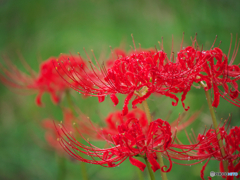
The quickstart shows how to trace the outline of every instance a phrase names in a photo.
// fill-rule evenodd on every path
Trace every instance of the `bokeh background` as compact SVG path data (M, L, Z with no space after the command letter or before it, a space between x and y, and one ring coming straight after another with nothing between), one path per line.
M183 0L177 1L143 0L135 1L123 0L119 1L109 0L92 0L88 1L68 0L54 0L28 1L0 0L0 53L7 56L21 70L26 72L17 55L18 50L34 70L39 71L39 61L47 59L52 56L57 56L61 53L70 53L75 54L79 52L84 55L82 48L85 47L89 53L92 48L97 56L109 57L110 52L109 45L114 47L124 46L126 50L130 49L129 45L132 45L131 33L133 33L136 43L141 43L143 48L155 47L163 35L165 49L169 54L171 47L173 34L174 38L174 52L179 50L183 31L185 33L184 46L190 45L191 41L190 37L198 33L198 43L203 45L204 49L209 49L218 34L217 44L222 40L221 49L227 54L230 42L230 32L235 37L240 28L240 1L232 0ZM59 175L59 159L54 150L49 147L44 138L44 131L41 125L41 121L46 118L52 117L60 121L63 116L61 109L52 103L47 93L42 97L46 107L40 108L35 105L35 95L23 96L12 92L0 83L0 179L7 180L19 179L32 180L48 180L57 179ZM106 168L99 166L86 164L89 179L107 180L114 179L138 179L138 169L131 165L127 159L119 168ZM115 109L108 99L99 105L97 98L89 98L83 99L73 90L71 94L75 104L95 122L99 121L100 117L106 117L108 113L122 108L123 99ZM196 134L203 131L205 125L210 128L211 122L203 90L192 89L186 99L186 105L190 105L189 116L203 107L202 113L188 129L188 133L192 127ZM170 121L176 120L178 114L184 111L181 105L173 108L169 99L151 96L148 100L153 115L157 118L166 118L171 111ZM200 171L203 164L192 166L184 166L174 165L168 176L169 179L200 179ZM240 125L239 119L240 115L239 109L221 98L219 107L216 111L219 120L228 118L229 113L233 114L231 125ZM65 174L65 179L70 180L82 179L79 162L66 159ZM205 170L206 178L210 171L218 171L218 162L211 161ZM180 133L179 137L183 142L187 142L185 133ZM156 179L160 179L160 172L155 172ZM149 178L147 172L144 172L145 179ZM239 64L239 54L235 61ZM0 62L4 64L1 57Z

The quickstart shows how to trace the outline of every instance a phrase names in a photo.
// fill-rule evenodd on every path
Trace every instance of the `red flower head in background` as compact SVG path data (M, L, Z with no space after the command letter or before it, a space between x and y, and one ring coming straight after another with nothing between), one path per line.
M46 130L45 137L45 138L49 145L50 146L56 150L58 152L63 153L63 150L61 146L56 140L58 136L58 132L56 130L55 126L53 122L55 120L51 119L44 119L42 123L43 128ZM75 129L72 127L73 121L74 123L75 118L71 111L72 110L66 109L63 112L64 117L63 118L63 123L61 120L61 124L63 124L71 133L75 133Z
M140 125L144 134L146 134L149 126L147 118L145 112L140 109L137 108L130 111L129 112L126 116L122 116L122 115L121 111L116 111L118 112L111 113L106 117L105 121L106 127L98 127L94 129L98 132L97 135L97 139L102 139L102 137L109 139L109 135L114 135L118 134L118 127L120 124L124 124L127 120L128 119L134 118L138 119ZM171 132L173 132L177 129L174 128L177 128L178 132L190 125L193 121L195 121L198 116L200 112L201 111L199 111L195 113L189 118L184 123L183 121L185 118L185 113L175 120L170 124L171 126ZM85 124L87 124L85 120L85 123L81 125L81 127ZM85 128L89 129L89 125L88 127ZM85 129L84 127L80 129ZM82 118L81 117L81 121L82 123Z
M6 62L8 65L8 70L1 66L4 74L0 74L0 80L6 85L14 89L22 90L25 93L30 90L38 93L36 100L37 105L42 106L41 98L44 92L46 92L50 94L54 103L59 103L62 93L70 88L62 79L59 75L54 66L53 62L57 63L58 61L63 62L65 59L69 63L73 64L74 66L78 65L85 69L85 63L78 57L66 55L61 55L58 59L54 57L50 58L42 63L40 66L40 71L38 75L32 70L26 62L24 62L31 75L27 75L19 70L10 61ZM66 63L65 66L67 68L70 66ZM63 71L61 68L59 72Z

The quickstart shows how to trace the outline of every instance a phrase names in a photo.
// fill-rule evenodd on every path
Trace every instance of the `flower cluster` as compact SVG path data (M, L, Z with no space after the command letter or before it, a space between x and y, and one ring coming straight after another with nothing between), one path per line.
M230 62L228 57L218 47L205 51L201 50L196 46L197 42L195 37L192 45L180 50L177 54L176 60L172 54L169 60L166 53L162 50L138 50L136 49L127 55L122 52L115 51L117 58L111 63L112 65L106 68L103 63L101 67L95 57L96 67L89 57L90 67L86 70L72 66L70 69L72 73L65 71L58 72L64 77L68 77L67 82L69 82L71 87L80 93L90 96L97 96L100 102L104 101L105 96L109 94L115 106L119 103L116 93L126 94L127 96L124 103L122 114L127 116L128 110L128 105L133 96L136 95L136 97L132 102L132 107L135 108L137 104L141 103L149 97L153 93L157 93L171 98L176 101L171 103L174 107L178 104L179 98L174 94L178 93L182 93L181 101L185 110L189 110L189 107L185 107L184 101L188 92L189 92L194 83L202 83L206 92L212 88L214 92L214 100L212 104L215 108L219 105L219 96L240 107L238 86L236 82L240 77L240 70L239 65L232 65L238 49L234 50L233 56ZM88 83L80 81L79 78L83 72L88 78ZM64 64L60 65L61 69L65 69ZM224 92L222 91L220 87L224 87ZM67 65L67 60L63 62ZM59 69L57 64L54 65ZM71 84L73 80L75 84Z

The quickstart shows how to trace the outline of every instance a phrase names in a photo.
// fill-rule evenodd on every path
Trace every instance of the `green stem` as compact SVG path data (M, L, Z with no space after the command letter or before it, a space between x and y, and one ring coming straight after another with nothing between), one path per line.
M152 119L150 111L146 100L142 102L143 106L144 109L149 123L152 122ZM163 159L161 153L162 152L156 152L157 158L159 162L161 168L162 166L163 168L164 164ZM160 168L161 177L162 175L162 180L167 180L167 176L166 173L161 171L161 170Z
M139 180L144 180L143 174L141 170L139 168L137 171Z
M156 152L158 161L159 161L160 167L163 167L164 165L163 159L161 153L162 152ZM160 170L162 178L162 180L167 180L167 176L166 173L161 171L161 168Z
M74 110L74 108L73 102L70 95L70 91L68 89L66 92L66 97L69 105L72 112L72 113L76 112Z
M88 180L88 177L86 168L86 164L84 162L80 162L81 170L81 172L83 180Z
M220 149L222 157L225 157L226 155L224 149L223 142L221 138L221 135L220 135L217 122L216 117L213 106L212 105L211 97L210 96L209 91L205 91L204 89L206 97L210 112L212 118L213 126L216 132L217 136L218 142ZM228 162L227 160L223 160L224 171L227 172L228 172ZM204 88L205 85L201 82L202 83L198 83Z
M151 166L148 160L146 159L148 158L145 158L146 166L147 164L147 169L148 169L151 180L155 180L155 178L152 170L150 166Z
M146 100L142 102L144 110L146 114L148 121L149 125L152 121L152 119L150 111Z
M88 180L88 177L86 168L86 164L84 162L80 162L81 173L82 175L83 180ZM66 94L67 100L71 110L74 115L75 110L74 112L74 105L70 95L69 89L68 91L67 89Z
M58 158L58 173L57 180L64 180L66 176L66 160L64 156L58 156L59 160Z

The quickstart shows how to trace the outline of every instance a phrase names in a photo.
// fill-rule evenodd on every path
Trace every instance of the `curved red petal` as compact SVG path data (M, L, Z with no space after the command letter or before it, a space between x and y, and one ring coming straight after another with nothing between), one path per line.
M105 96L98 96L99 103L103 102L105 100Z
M129 157L130 163L135 166L137 166L141 171L145 171L144 170L146 167L146 165L140 161L132 157Z
M37 105L39 106L43 106L43 104L41 100L43 93L44 92L40 91L35 100Z
M115 107L119 102L118 98L117 98L116 94L111 94L110 97L114 104Z
M147 154L147 158L151 165L151 167L153 171L154 172L159 169L160 169L160 165L159 164L153 156L152 154Z
M133 92L129 94L126 98L124 102L123 110L122 111L122 115L124 116L128 114L128 106L129 102L132 97L134 93Z

